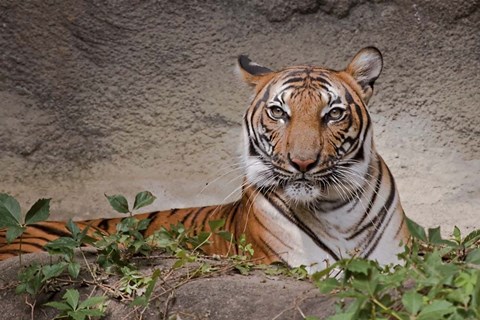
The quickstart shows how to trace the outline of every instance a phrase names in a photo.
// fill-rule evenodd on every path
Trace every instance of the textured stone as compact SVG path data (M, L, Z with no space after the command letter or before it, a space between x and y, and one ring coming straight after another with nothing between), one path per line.
M480 143L479 72L480 41L478 1L310 1L204 1L200 4L186 1L3 1L0 6L0 192L13 193L26 207L41 197L51 197L55 219L82 218L112 215L102 193L125 193L131 198L139 190L150 189L160 198L151 208L164 208L211 204L236 199L242 170L231 167L240 164L242 114L248 103L251 92L233 73L236 55L247 52L254 60L274 68L303 63L313 63L342 69L355 53L364 46L375 45L384 53L385 66L370 106L375 125L377 147L392 169L407 213L427 226L443 225L449 231L454 223L468 229L476 225L479 202Z
M375 126L376 145L396 177L405 210L410 217L429 227L441 225L446 233L456 224L465 232L479 227L480 191L480 105L480 17L477 0L434 1L357 1L351 0L199 1L14 1L0 0L0 192L9 192L19 199L25 209L40 197L52 197L53 219L86 218L114 215L102 194L124 193L132 200L136 192L147 189L159 197L152 209L212 204L236 199L241 181L242 168L240 164L242 114L252 94L233 72L236 55L247 52L254 60L273 68L303 63L312 63L342 69L360 48L375 44L383 53L385 62L370 108ZM193 283L177 293L176 310L185 310L214 319L269 319L286 309L283 319L301 318L292 306L312 284L296 284L262 283L261 279L236 276ZM9 319L29 318L29 312L22 300L8 301L11 291L3 291L1 299ZM320 297L302 301L301 310L314 314L329 304ZM15 277L17 265L12 261L2 264L2 281L8 269L11 279ZM201 292L192 298L193 286ZM144 316L157 319L158 312ZM119 314L127 312L119 307Z

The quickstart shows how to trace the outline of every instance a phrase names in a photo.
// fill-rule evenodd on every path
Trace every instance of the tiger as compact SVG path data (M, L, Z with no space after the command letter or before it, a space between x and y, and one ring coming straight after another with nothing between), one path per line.
M207 255L230 255L239 253L238 241L242 235L253 247L253 261L269 264L279 262L291 267L304 266L312 273L324 269L336 261L353 256L376 260L382 264L397 263L397 255L409 238L406 218L392 174L374 146L372 120L366 105L373 94L374 84L383 69L383 56L376 47L365 47L358 52L344 70L338 71L318 66L306 65L294 66L275 71L251 61L247 55L239 55L237 62L238 73L253 90L253 98L243 117L243 160L245 167L240 199L231 203L192 208L173 209L136 215L139 219L152 219L143 235L148 237L157 230L181 223L194 234L210 230L208 221L225 220L224 229L233 235L234 240L229 242L214 233L204 250ZM46 243L60 237L69 235L64 222L47 221L26 227L21 247L18 239L8 245L5 230L0 232L0 260L8 259L21 253L42 252ZM114 233L121 218L100 219L77 222L79 229L90 228L89 232Z

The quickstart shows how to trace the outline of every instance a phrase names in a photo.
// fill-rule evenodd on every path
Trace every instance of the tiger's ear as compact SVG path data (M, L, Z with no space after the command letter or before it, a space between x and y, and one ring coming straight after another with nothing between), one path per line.
M244 81L248 84L253 87L260 88L268 81L273 77L274 73L271 69L268 68L251 61L246 55L239 55L237 62L237 69Z
M374 83L382 71L383 65L383 60L381 52L376 47L367 47L360 50L355 56L345 70L348 73L354 78L361 88L362 92L361 93L362 99L367 103L373 93L373 87Z

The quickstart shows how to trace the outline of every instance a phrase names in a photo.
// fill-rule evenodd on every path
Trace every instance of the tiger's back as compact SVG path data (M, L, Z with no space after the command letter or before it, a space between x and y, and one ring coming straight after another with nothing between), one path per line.
M168 229L173 225L183 224L189 231L192 236L196 235L202 231L210 232L209 221L221 220L225 221L225 230L232 233L232 218L240 206L240 202L228 203L230 204L190 208L174 209L134 215L139 220L147 219L151 220L146 230L141 230L142 236L147 237L163 227ZM0 261L19 255L20 252L24 254L42 251L47 243L61 237L70 237L72 233L68 230L65 221L45 221L28 226L22 236L11 243L7 243L6 236L6 229L0 230ZM87 235L95 239L99 239L101 235L113 234L117 232L117 226L125 217L117 218L103 218L75 222L81 231L88 227ZM233 253L237 252L237 247L232 245L216 235L212 234L212 242L201 248L208 254L225 254L229 251Z

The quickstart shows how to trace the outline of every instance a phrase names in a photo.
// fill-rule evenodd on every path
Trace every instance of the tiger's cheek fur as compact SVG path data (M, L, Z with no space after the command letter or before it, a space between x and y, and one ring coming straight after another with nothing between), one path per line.
M285 163L284 159L283 150L283 142L287 136L286 129L286 123L281 123L277 124L271 124L267 127L269 132L269 143L272 148L271 154L272 160L280 164Z
M325 150L323 150L323 160L328 161L327 159L334 160L338 160L342 159L345 155L349 153L356 144L359 137L358 118L356 114L350 114L348 119L342 123L332 126L329 130L329 134L326 135L326 139L328 142L325 147Z

